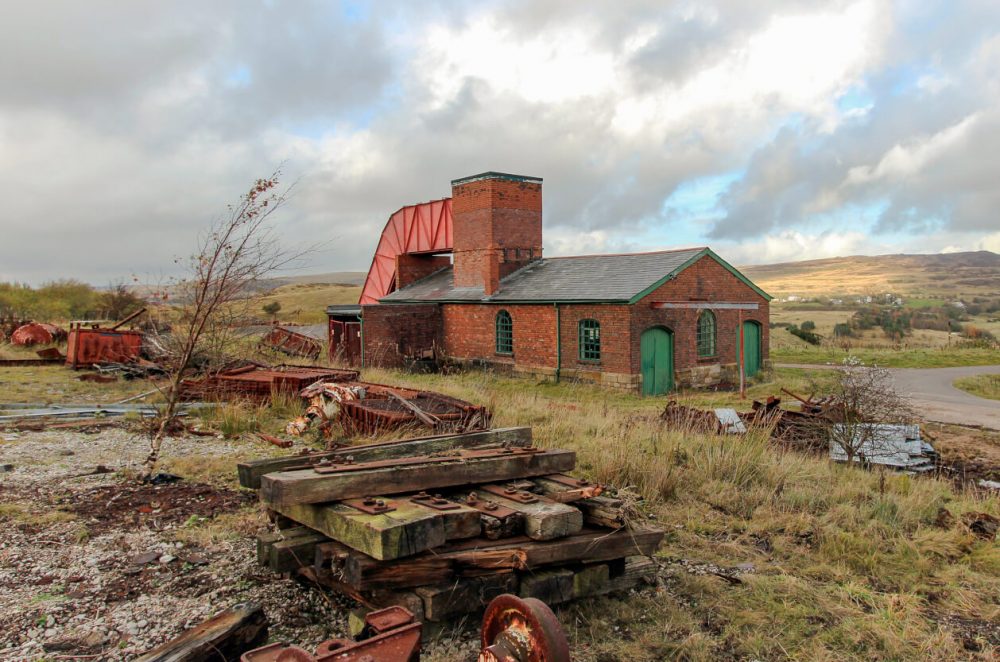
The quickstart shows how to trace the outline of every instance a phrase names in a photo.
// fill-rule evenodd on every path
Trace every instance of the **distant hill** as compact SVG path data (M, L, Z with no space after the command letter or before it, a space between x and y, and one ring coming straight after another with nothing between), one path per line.
M272 279L283 285L292 284L324 284L363 285L368 272L331 272L327 273L280 277Z
M775 264L740 267L741 271L767 292L775 296L799 295L804 296L830 296L890 292L911 297L946 298L981 296L1000 296L1000 255L987 251L918 255L901 254L874 256L851 256Z

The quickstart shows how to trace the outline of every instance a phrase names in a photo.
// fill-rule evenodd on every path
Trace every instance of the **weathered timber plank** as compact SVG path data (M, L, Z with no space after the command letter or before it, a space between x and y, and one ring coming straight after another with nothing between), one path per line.
M628 522L623 512L621 500L602 496L575 502L574 505L584 513L584 521L587 525L615 529L624 527Z
M571 505L553 501L541 496L535 496L536 501L532 503L525 503L491 493L480 492L483 498L506 508L522 514L525 535L534 540L550 540L564 537L579 532L583 525L583 513Z
M393 494L509 480L513 478L549 474L572 469L576 461L575 452L566 450L548 450L531 453L521 453L488 457L465 458L421 464L365 469L332 473L318 473L310 469L270 473L261 478L261 499L271 508L283 513L282 506L305 503L318 503L377 494Z
M483 539L450 543L440 548L404 559L382 562L336 543L327 543L317 548L317 570L329 572L357 592L372 588L404 588L494 572L501 569L522 570L537 570L553 564L610 562L628 557L654 554L663 537L663 530L639 529L627 531L586 531L562 539L550 541L534 541L526 537L498 541Z
M574 573L573 580L573 595L575 599L599 594L605 591L610 579L610 569L608 563L599 563L585 566L579 569Z
M663 529L650 527L615 531L585 529L579 533L562 539L547 541L536 541L523 537L493 541L484 539L455 542L440 550L435 550L435 554L447 558L460 558L487 549L519 550L524 552L525 568L532 569L552 564L572 562L601 562L631 556L649 556L655 553L664 536Z
M413 504L439 516L443 519L445 530L445 536L447 540L453 540L476 537L480 535L482 530L482 525L479 511L465 505L457 504L458 508L451 508L447 510L438 510L418 503Z
M256 545L257 558L258 564L263 565L268 563L270 556L270 549L272 545L282 539L281 534L270 532L265 532L257 536Z
M316 530L352 548L363 552L379 560L397 559L442 545L446 540L444 520L438 513L403 500L391 500L397 510L375 515L365 513L343 504L296 504L283 506L279 509L283 514Z
M237 605L227 610L139 657L136 662L224 662L237 659L243 653L266 643L268 635L267 619L261 607L255 604Z
M551 477L545 476L532 479L532 489L528 491L535 491L554 501L565 503L569 503L598 496L603 492L604 486L569 476L560 475ZM580 482L576 487L571 487L564 482L555 481L551 478L571 479Z
M611 574L605 593L630 589L643 584L650 585L655 583L658 570L657 563L651 558L647 556L631 556L625 559L624 571L619 574Z
M427 454L456 449L473 449L494 446L526 447L531 445L532 433L530 427L512 427L471 433L429 436L356 446L305 456L300 455L244 461L237 464L240 486L252 489L259 489L262 475L305 465L312 458L327 458L335 460L351 456L358 462L364 462Z
M541 600L551 605L567 602L574 598L574 574L572 570L566 569L552 569L548 570L522 573L521 577L519 595L525 598L533 597Z
M328 572L342 582L359 591L367 591L383 589L398 589L442 583L460 577L472 577L494 573L499 570L524 569L524 555L517 550L479 550L459 558L442 558L431 552L395 561L381 562L365 554L336 542L332 541L317 546L315 556L315 567L318 572Z
M271 549L274 544L281 541L299 537L314 535L316 532L308 527L296 524L296 526L276 532L268 532L258 535L257 540L257 554L258 562L262 565L266 565L270 563L271 555Z
M517 593L518 578L515 572L508 571L486 576L461 580L435 586L417 587L414 592L423 599L425 620L440 621L459 614L468 614L480 611L494 598L505 593Z
M275 542L269 547L268 565L273 572L280 573L293 571L301 566L313 564L316 545L328 540L327 536L317 532L312 532L307 535L293 537Z

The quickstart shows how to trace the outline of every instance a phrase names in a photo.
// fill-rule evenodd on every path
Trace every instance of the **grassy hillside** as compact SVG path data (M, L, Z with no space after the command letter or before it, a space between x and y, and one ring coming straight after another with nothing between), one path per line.
M311 274L282 277L272 279L280 285L303 284L333 284L331 283L359 286L363 284L368 272L327 272L329 273Z
M987 251L924 255L853 256L766 265L741 266L741 271L769 293L777 297L790 295L813 296L859 295L886 292L931 300L927 304L935 304L934 299L952 299L963 297L1000 295L1000 255Z
M281 286L258 297L254 312L264 317L261 307L275 300L281 304L281 309L277 315L279 321L290 323L311 324L326 322L325 308L329 305L338 304L357 304L362 287L353 285L321 283L312 284L293 284Z

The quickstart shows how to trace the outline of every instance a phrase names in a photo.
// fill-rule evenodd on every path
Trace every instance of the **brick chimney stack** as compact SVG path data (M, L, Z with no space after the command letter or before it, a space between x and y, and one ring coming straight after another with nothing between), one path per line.
M542 178L487 172L452 181L453 246L454 260L454 283L456 287L482 287L486 295L492 295L499 290L499 280L524 265L542 257Z

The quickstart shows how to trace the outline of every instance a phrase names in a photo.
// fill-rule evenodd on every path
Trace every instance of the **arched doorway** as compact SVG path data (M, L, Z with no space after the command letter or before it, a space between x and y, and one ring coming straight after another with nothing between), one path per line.
M753 321L744 321L742 326L743 332L743 346L745 350L743 360L744 377L748 378L756 374L762 367L762 349L761 344L762 336L760 323ZM739 365L741 351L740 346L739 329L737 331L737 365Z
M660 395L673 389L673 381L674 360L673 353L673 336L672 332L662 327L652 327L642 332L640 345L641 359L642 389L643 395Z

